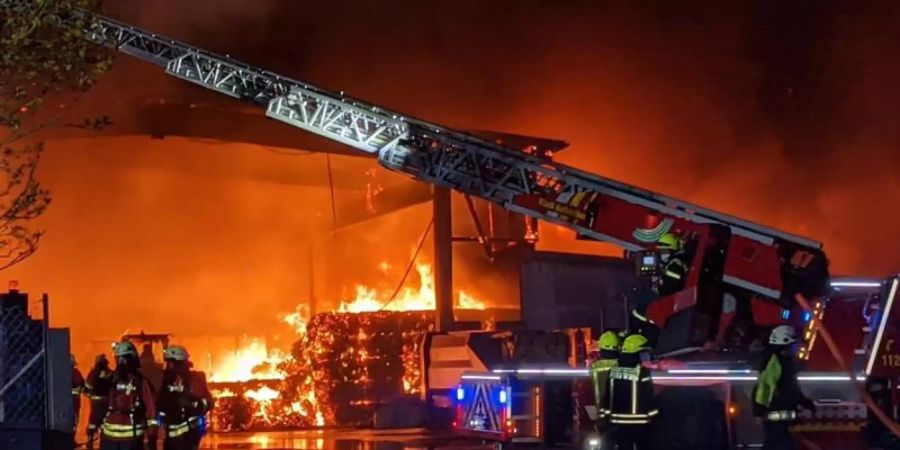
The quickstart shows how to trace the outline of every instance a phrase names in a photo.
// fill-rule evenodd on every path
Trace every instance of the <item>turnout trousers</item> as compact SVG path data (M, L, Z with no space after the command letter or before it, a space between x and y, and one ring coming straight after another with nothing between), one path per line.
M764 421L763 425L764 431L764 435L763 450L796 450L789 430L790 421Z
M651 446L651 439L652 435L650 425L645 424L639 425L626 425L616 424L611 426L603 436L603 450L654 450Z

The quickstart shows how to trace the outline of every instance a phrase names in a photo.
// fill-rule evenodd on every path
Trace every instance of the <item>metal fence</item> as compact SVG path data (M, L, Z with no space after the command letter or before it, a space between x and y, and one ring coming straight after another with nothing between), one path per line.
M28 314L26 301L19 304L0 304L0 429L43 429L47 422L47 387L46 342L47 336L46 321L33 319Z

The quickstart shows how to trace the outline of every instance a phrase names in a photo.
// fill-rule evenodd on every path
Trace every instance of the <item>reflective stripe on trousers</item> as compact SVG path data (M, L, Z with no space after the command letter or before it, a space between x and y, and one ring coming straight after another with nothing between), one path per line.
M777 411L770 411L766 416L766 420L775 422L776 421L791 421L796 419L797 415L796 411L790 410L779 410Z

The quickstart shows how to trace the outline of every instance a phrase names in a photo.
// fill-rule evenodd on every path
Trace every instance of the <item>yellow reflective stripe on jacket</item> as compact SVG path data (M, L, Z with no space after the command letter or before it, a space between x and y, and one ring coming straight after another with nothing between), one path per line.
M632 419L649 418L658 415L659 411L655 409L645 414L638 413L634 414L618 413L611 414L611 416L615 418L626 419Z
M632 425L646 424L650 422L650 418L638 419L619 419L614 417L610 419L610 423L615 424L634 424Z
M108 430L119 431L137 429L143 429L147 427L141 423L133 424L121 424L109 423L107 422L102 425L103 428Z
M772 354L765 368L759 375L757 381L756 390L754 398L754 402L766 408L769 408L774 397L778 381L781 377L782 371L781 365L776 356Z
M136 426L105 423L101 427L102 433L107 436L117 438L130 438L144 435L144 427L135 425Z
M166 425L167 431L167 436L172 438L180 436L188 432L191 428L188 422L183 422L178 424L172 425Z
M676 280L679 280L683 277L679 273L668 270L666 270L664 274L669 277Z

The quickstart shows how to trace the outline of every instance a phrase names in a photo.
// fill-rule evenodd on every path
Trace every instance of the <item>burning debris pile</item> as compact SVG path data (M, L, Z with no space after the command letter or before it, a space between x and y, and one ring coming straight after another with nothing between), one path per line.
M397 396L417 394L421 388L420 348L425 334L432 325L435 295L431 265L416 264L419 286L396 291L376 289L362 285L356 286L354 300L340 303L336 312L321 313L309 320L308 308L303 307L283 318L299 335L290 353L267 349L262 340L255 339L228 357L219 369L224 375L213 373L211 388L218 401L212 425L219 431L270 430L332 426L358 426L370 424L375 408ZM456 303L457 314L473 310L485 310L484 303L460 290Z
M284 360L277 366L282 379L214 383L213 387L218 400L214 425L220 431L303 428L326 426L362 426L370 423L375 408L383 402L401 395L418 393L422 381L419 360L419 350L424 334L432 324L433 316L428 312L385 312L363 313L324 313L316 316L306 325L306 331L294 345L291 357Z

